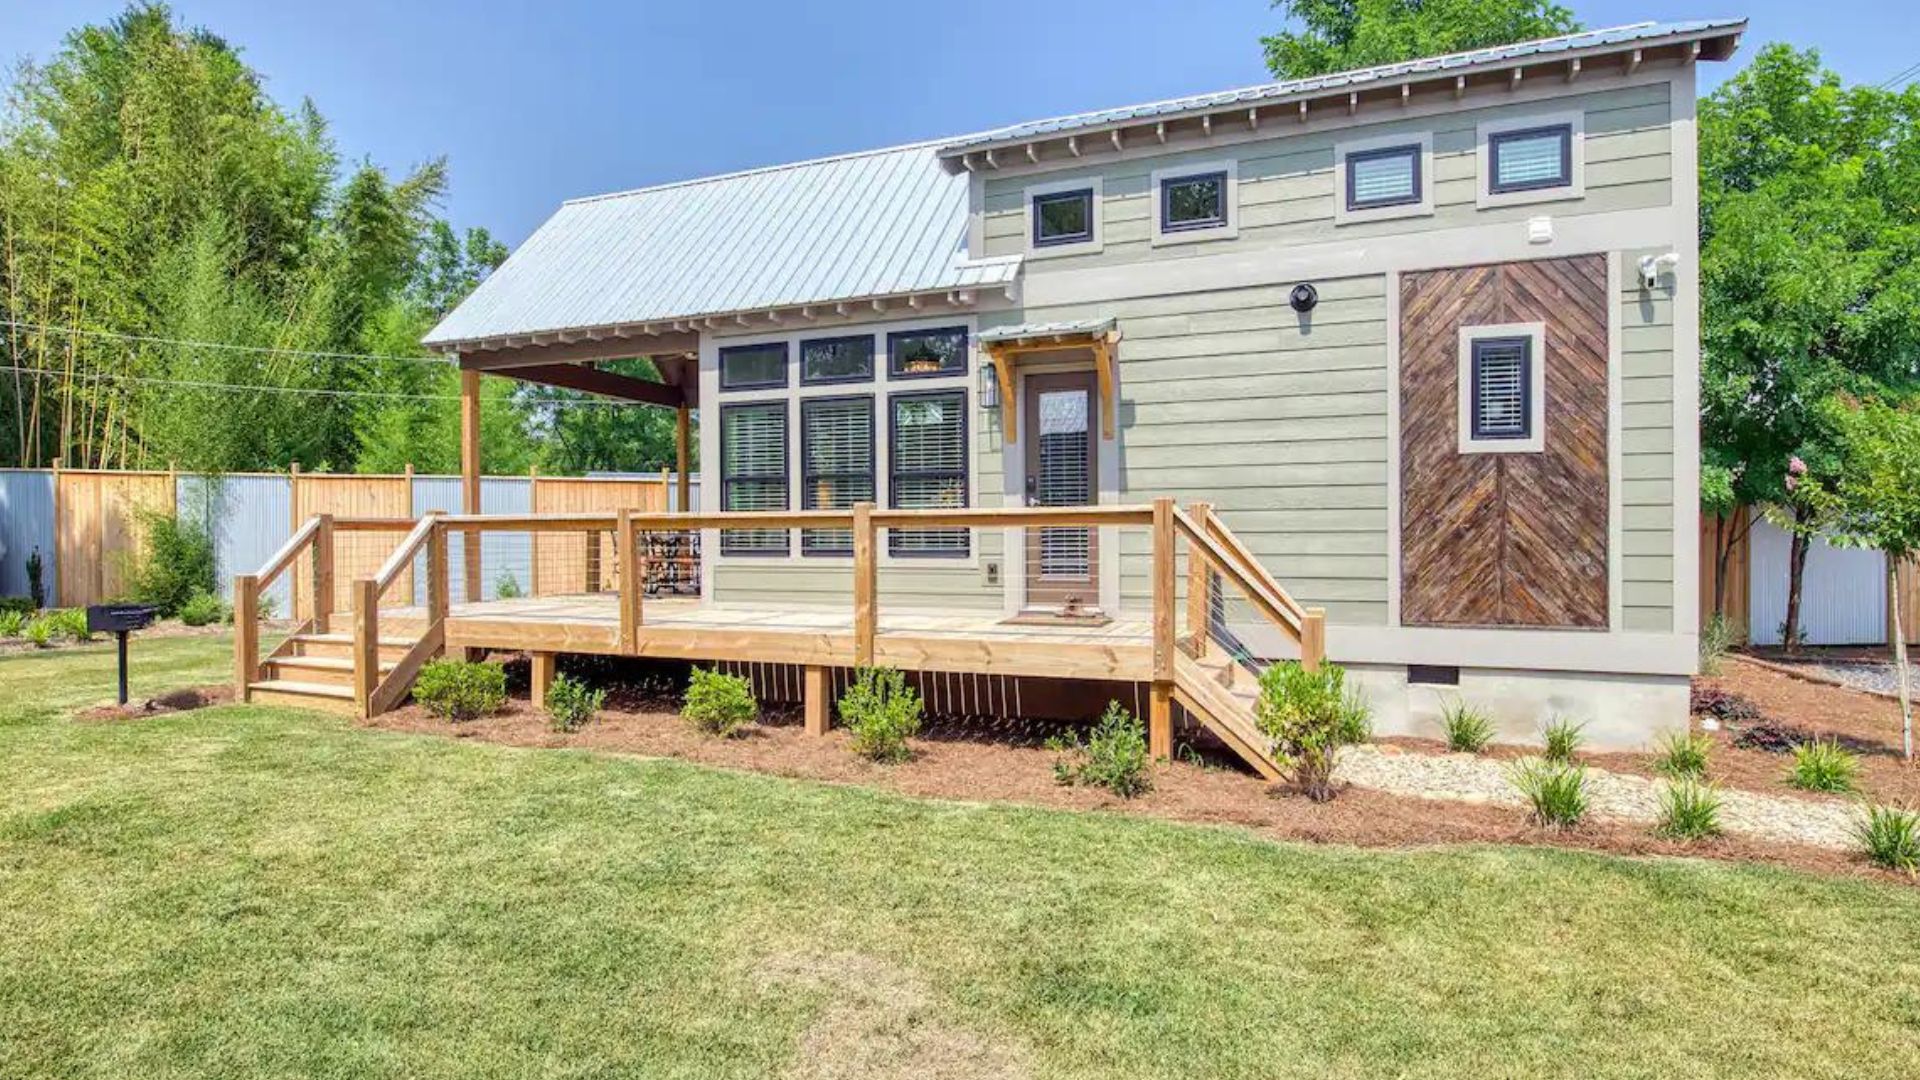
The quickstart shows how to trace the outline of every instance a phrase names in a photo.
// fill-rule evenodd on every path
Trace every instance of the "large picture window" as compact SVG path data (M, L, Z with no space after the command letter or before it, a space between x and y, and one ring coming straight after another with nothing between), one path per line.
M774 342L764 344L724 347L719 350L720 384L723 390L783 387L787 385L787 370L788 350L786 342Z
M874 410L872 397L808 398L801 401L803 509L839 510L851 508L857 502L872 502L875 496ZM807 529L802 531L801 550L806 555L851 555L853 546L850 529Z
M966 327L948 327L938 329L896 332L888 335L889 359L889 374L896 378L930 377L965 374L968 334Z
M721 412L722 502L726 512L788 510L788 407L785 401L723 406ZM789 548L789 532L784 529L735 529L721 531L721 552L731 555L785 555Z
M893 395L889 400L891 419L889 450L892 506L899 509L960 508L968 505L966 394L962 390ZM889 552L895 556L964 557L968 552L968 529L962 528L889 529Z
M807 384L871 381L874 374L874 339L872 334L807 340L800 344L801 382Z

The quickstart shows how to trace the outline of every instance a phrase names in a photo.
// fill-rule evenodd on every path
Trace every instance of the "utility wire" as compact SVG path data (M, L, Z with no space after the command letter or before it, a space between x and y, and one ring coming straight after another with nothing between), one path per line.
M81 373L72 378L72 382L106 381L244 393L288 393L314 396L455 402L461 399L458 395L405 393L401 392L222 383L146 377L111 373ZM634 403L589 398L575 400L549 399L538 401L536 407L573 408L577 407L616 408L626 407ZM22 374L41 378L59 380L68 378L64 373L17 366L0 366L0 373Z
M0 320L0 326L24 331L72 336L101 338L136 343L219 350L255 354L293 356L305 358L342 361L401 361L446 366L449 362L445 357L420 355L380 355L317 351L268 346L253 346L127 334L117 332L54 326L14 320Z
M1901 83L1916 75L1920 75L1920 62L1917 62L1877 85L1876 89L1885 90L1894 87L1896 83Z

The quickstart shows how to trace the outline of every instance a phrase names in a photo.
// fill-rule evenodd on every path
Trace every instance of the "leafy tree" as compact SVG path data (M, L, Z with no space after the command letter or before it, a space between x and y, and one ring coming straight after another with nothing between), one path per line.
M573 391L541 386L521 387L520 398L533 412L542 435L541 466L553 473L581 473L592 471L652 472L676 466L675 413L669 409L637 405L625 407L578 406L581 401L605 400ZM647 359L631 359L602 365L608 370L633 377L658 381L657 369Z
M1828 524L1847 461L1835 413L1826 406L1836 395L1895 398L1913 390L1920 351L1920 190L1920 87L1897 93L1869 87L1844 87L1813 53L1774 44L1700 105L1702 298L1703 302L1702 444L1703 504L1709 513L1755 503L1793 533L1786 640L1796 641L1804 565L1812 540Z
M1273 6L1301 24L1300 30L1288 30L1261 38L1267 66L1276 78L1291 79L1556 36L1582 28L1569 10L1548 0L1273 0Z

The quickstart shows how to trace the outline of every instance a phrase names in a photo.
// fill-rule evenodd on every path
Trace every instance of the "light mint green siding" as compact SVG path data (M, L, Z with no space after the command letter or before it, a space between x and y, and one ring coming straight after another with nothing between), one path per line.
M1620 308L1621 342L1622 493L1623 629L1666 633L1673 628L1674 532L1676 523L1673 502L1675 473L1673 391L1674 360L1673 303L1670 292L1663 288L1647 292L1641 290L1636 271L1639 256L1658 252L1622 252Z

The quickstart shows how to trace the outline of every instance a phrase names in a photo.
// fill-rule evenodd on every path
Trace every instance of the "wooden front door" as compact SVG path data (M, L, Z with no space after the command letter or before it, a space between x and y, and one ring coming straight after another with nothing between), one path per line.
M1025 437L1025 496L1029 506L1087 505L1097 502L1097 393L1094 372L1032 374L1025 379L1022 426ZM1026 610L1090 615L1098 611L1098 534L1095 528L1026 528Z

